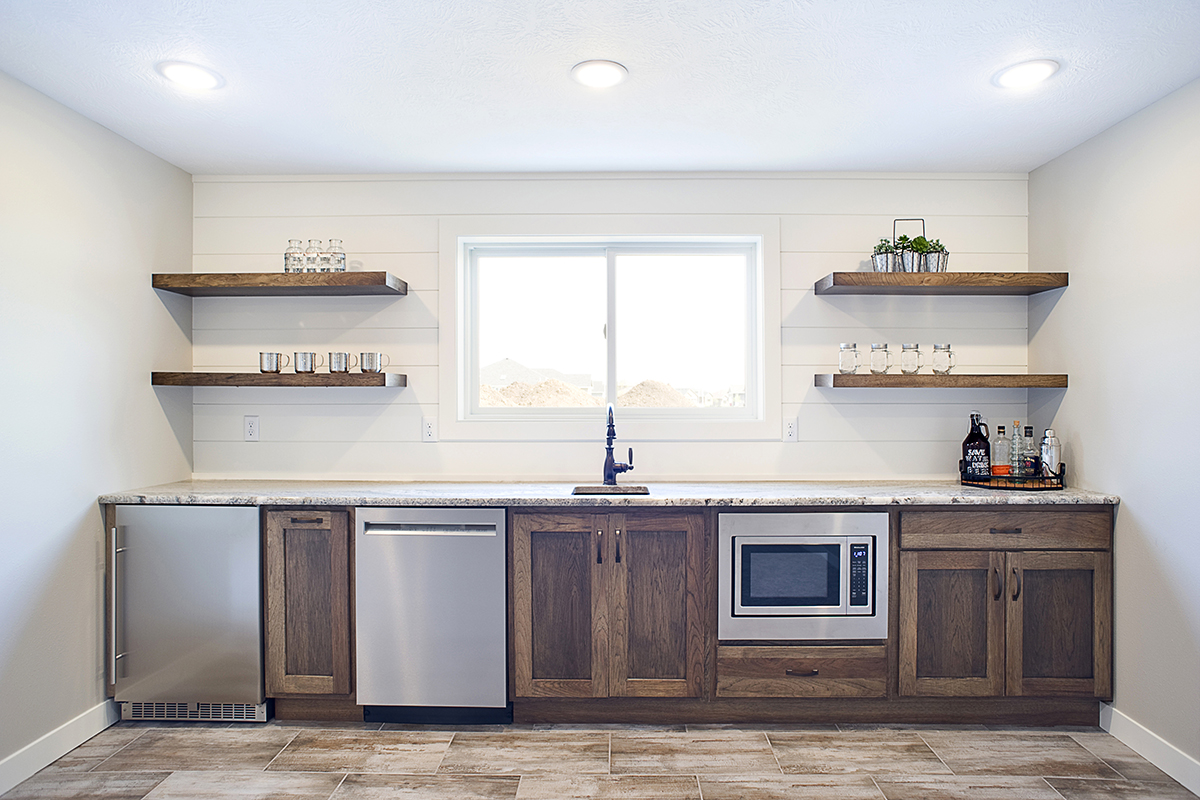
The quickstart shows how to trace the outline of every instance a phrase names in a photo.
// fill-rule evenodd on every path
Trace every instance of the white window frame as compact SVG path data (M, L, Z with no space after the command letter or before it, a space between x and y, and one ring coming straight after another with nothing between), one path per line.
M678 252L690 243L754 249L748 277L750 313L753 317L751 341L747 343L748 366L747 407L710 409L649 409L616 407L621 441L740 441L778 440L780 428L779 218L775 217L705 216L681 217L457 217L440 219L439 286L439 438L451 441L594 441L606 408L482 409L478 407L478 365L474 362L471 254L491 245L533 244L543 255L556 245L591 248L595 254L608 252L608 292L613 293L613 259L618 253L658 251ZM609 337L609 358L606 390L615 383L612 355L616 337ZM609 330L616 332L613 308L609 303Z

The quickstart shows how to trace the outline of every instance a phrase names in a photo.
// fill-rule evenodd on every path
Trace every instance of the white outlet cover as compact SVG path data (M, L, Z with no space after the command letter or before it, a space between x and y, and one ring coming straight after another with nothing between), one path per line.
M421 424L421 437L423 442L438 442L437 417L423 417Z

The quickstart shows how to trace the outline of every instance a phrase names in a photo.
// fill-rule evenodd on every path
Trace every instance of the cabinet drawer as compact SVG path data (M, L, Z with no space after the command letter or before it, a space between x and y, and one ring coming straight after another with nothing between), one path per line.
M1024 550L1108 550L1111 546L1111 514L1108 510L1078 511L987 510L983 511L906 511L901 513L900 532L901 549Z
M717 673L717 695L724 697L886 697L886 648L882 646L839 647L835 646L783 647L750 647L727 646L718 648Z

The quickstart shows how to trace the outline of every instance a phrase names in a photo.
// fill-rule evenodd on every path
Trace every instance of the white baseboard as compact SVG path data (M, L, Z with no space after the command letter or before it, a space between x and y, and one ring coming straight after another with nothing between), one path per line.
M1101 704L1100 724L1105 730L1169 775L1193 793L1200 795L1200 761L1183 752L1152 731L1108 704Z
M0 761L0 794L3 794L76 747L117 722L120 716L116 704L110 700L106 700L51 731Z

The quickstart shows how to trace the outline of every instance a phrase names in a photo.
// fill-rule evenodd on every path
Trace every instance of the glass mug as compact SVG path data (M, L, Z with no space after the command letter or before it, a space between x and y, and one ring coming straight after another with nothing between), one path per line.
M328 357L329 373L348 373L352 368L358 364L358 358L352 354L344 352L329 352Z
M923 365L923 355L919 349L919 344L903 344L900 362L900 369L903 374L916 374Z
M390 365L390 358L385 354L374 352L365 352L360 354L359 361L361 373L376 373L381 372L383 368Z
M289 366L290 360L286 354L271 352L260 352L260 373L279 373L283 367Z
M873 374L885 374L891 368L893 361L893 355L889 352L887 343L873 343L871 346L871 351L869 364L870 370Z
M843 343L840 345L839 358L839 371L843 374L855 374L860 364L860 354L856 347L856 343Z
M293 360L295 373L314 373L316 368L324 365L324 359L317 354L312 352L295 352Z
M951 344L936 344L933 346L932 367L933 373L944 375L948 374L955 365L955 355L951 348Z

